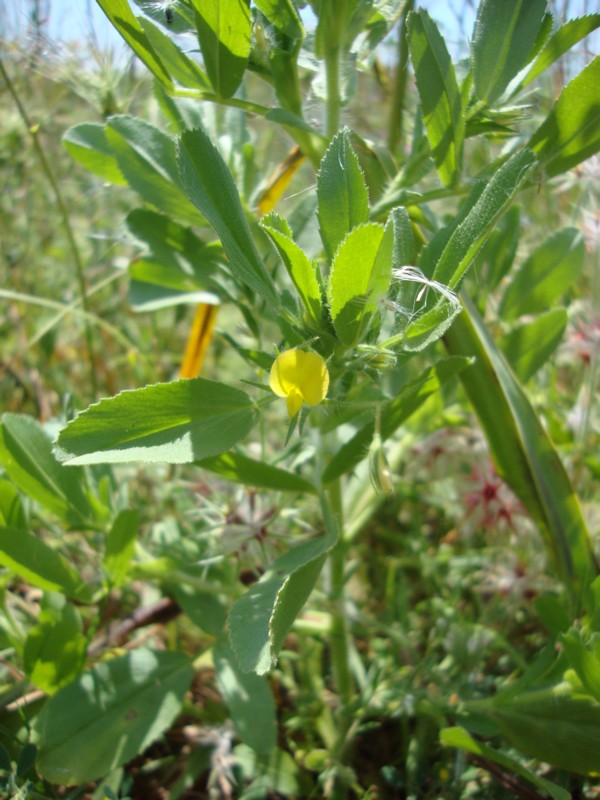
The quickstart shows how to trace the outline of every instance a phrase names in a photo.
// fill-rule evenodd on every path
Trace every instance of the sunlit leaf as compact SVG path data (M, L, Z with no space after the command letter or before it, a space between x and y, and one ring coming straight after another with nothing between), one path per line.
M503 0L499 3L494 0L481 0L473 36L472 53L474 84L477 97L490 105L500 97L512 79L527 63L536 41L547 5L546 0Z
M334 546L336 539L335 535L325 535L312 539L293 547L273 562L263 576L234 605L229 618L230 641L243 671L253 671L263 674L274 666L285 636L309 595L323 566L326 553Z
M456 80L454 69L444 41L436 25L424 9L409 14L407 18L407 32L411 59L423 112L423 118L432 155L441 180L445 185L450 186L457 182L461 172L464 131L464 122L461 97Z
M196 13L196 25L205 67L215 92L222 98L229 98L234 94L241 82L248 60L251 43L251 21L249 3L245 0L212 0L208 3L203 0L191 0Z
M58 438L56 452L61 460L70 464L113 463L137 461L179 463L188 463L224 452L245 436L256 422L257 412L253 402L244 392L220 383L198 378L150 386L137 390L127 391L89 407L63 429Z
M545 174L551 177L571 169L600 150L600 103L598 103L598 87L600 83L600 56L596 56L562 91L547 118L532 136L528 144L536 154L544 169Z

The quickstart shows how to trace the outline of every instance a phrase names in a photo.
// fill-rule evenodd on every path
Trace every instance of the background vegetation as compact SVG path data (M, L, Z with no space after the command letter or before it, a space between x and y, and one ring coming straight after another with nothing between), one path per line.
M242 672L222 634L226 612L289 546L323 531L318 500L302 481L317 448L314 437L285 439L284 407L269 405L243 455L285 468L291 487L263 475L258 488L239 472L185 465L60 466L50 444L74 414L102 397L178 378L202 289L192 282L148 290L149 255L129 214L140 204L138 185L86 171L69 128L127 114L175 135L178 121L164 93L140 63L93 40L60 47L44 35L51 2L21 4L29 19L3 31L0 148L0 391L3 420L0 439L1 590L0 639L0 764L6 797L172 798L337 796L429 798L598 797L600 726L600 588L577 573L561 573L569 558L554 554L535 511L501 477L506 415L497 407L473 410L479 387L451 380L393 432L378 481L394 474L391 494L371 489L366 469L343 484L347 516L343 613L349 631L351 687L340 686L332 641L337 613L327 569L292 628L268 677ZM596 557L600 524L598 374L600 327L598 155L530 184L494 228L464 283L494 340L507 357L541 425L549 433L579 500ZM417 248L453 219L475 176L489 176L514 141L526 142L550 111L562 88L592 60L597 32L579 41L536 78L519 98L475 119L464 148L465 182L441 182L430 158L420 165L409 158L423 131L414 74L397 67L406 57L396 20L386 20L392 32L347 75L349 99L340 112L368 178L372 204L385 204L384 186L409 213ZM181 100L180 113L200 116L233 176L252 220L273 204L301 230L299 242L313 256L322 248L314 225L315 165L308 157L295 171L286 161L294 142L270 121L221 105ZM259 347L252 317L235 303L221 306L201 375L226 384L245 378L265 385L278 334L269 320ZM306 62L301 71L305 120L324 131L328 115ZM246 74L243 98L268 105L273 94L257 70ZM391 394L432 364L420 354L402 364ZM426 353L461 352L460 327ZM566 3L554 8L555 25L588 12ZM465 75L468 43L456 42L453 57L459 78ZM418 289L437 299L436 287L419 284L411 298L391 298L414 313ZM550 264L555 271L549 294L534 296ZM407 164L416 172L402 185L394 187L394 171ZM136 696L134 731L119 728ZM92 674L100 706L84 708ZM178 4L154 3L146 9L158 15ZM1 3L0 19L15 21L14 9ZM509 703L528 689L526 711ZM461 36L462 7L450 7ZM282 171L290 181L281 191L275 176Z

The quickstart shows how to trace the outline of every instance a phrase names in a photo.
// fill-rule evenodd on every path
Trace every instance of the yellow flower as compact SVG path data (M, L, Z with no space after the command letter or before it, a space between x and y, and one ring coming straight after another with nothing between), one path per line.
M294 417L298 413L304 402L312 406L317 405L323 401L327 394L329 383L329 373L324 359L319 355L313 352L306 352L299 349L291 349L280 354L275 360L271 369L269 383L272 390L277 396L286 398L287 411L290 417Z

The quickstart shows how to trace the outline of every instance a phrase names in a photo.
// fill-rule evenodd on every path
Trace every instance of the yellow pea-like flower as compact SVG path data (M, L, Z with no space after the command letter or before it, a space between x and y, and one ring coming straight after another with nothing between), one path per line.
M298 349L291 349L280 354L275 360L271 369L269 383L272 390L278 397L285 397L287 410L290 417L296 416L304 402L311 406L320 404L326 397L329 385L329 373L324 359L316 353L308 352Z

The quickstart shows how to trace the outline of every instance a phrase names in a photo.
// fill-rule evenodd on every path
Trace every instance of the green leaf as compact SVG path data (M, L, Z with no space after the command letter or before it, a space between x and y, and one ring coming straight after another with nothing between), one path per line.
M506 210L515 194L534 164L535 158L530 150L524 150L512 155L493 176L482 191L479 197L464 219L453 232L436 265L433 275L433 279L452 288L456 287L491 232L496 222Z
M316 487L309 481L296 474L257 460L249 458L237 452L229 452L215 457L204 459L198 462L199 466L237 483L264 489L312 494L316 493Z
M410 417L423 403L445 383L470 364L470 360L463 358L449 358L441 361L424 371L422 375L407 384L395 398L383 407L380 420L380 433L383 442L390 437L406 419ZM323 483L328 483L353 469L363 460L375 433L375 423L371 421L363 427L347 442L338 451L332 458L322 476Z
M53 453L51 440L37 421L24 415L4 414L0 428L0 459L7 473L17 486L34 500L73 527L84 525L94 528L98 523L98 516L103 517L103 510L99 505L91 506L85 473L82 469L68 470L58 462Z
M19 491L15 485L7 480L0 479L0 525L16 528L23 530L27 530L27 519Z
M274 698L266 677L241 671L232 649L227 640L221 639L212 650L218 688L229 710L236 731L241 740L258 753L267 755L275 748L277 731Z
M507 704L499 698L491 714L505 737L525 754L563 770L585 774L600 772L600 704L583 697L573 697L563 693L563 686L557 686L552 690L546 689L519 694Z
M401 337L401 349L407 352L419 352L444 335L461 309L458 299L454 296L443 296L436 297L435 291L430 289L431 297L427 297L424 312L414 314Z
M40 689L48 694L53 694L62 686L76 679L85 665L87 641L82 632L81 618L72 604L65 601L59 609L45 609L40 612L37 623L30 629L24 645L23 656L24 669L30 681Z
M97 0L98 4L119 33L140 59L160 82L168 89L173 89L173 83L165 65L148 40L136 17L132 12L127 0Z
M244 392L220 383L200 378L153 385L137 390L127 391L89 407L63 429L58 438L56 451L61 461L71 464L114 463L137 461L149 462L188 463L225 452L248 433L257 421L257 411L252 401Z
M598 569L592 551L590 539L578 500L563 465L530 402L499 351L475 308L467 298L462 298L465 309L446 334L445 341L450 354L475 357L475 363L461 374L461 380L486 435L498 473L522 501L540 528L550 560L577 608L585 588L597 574Z
M518 775L544 791L554 800L570 800L571 796L569 792L550 781L537 775L523 766L519 761L506 755L473 738L466 730L460 727L453 727L440 730L440 741L443 746L457 748L482 757L505 768L509 773Z
M168 588L189 619L202 630L215 637L220 637L225 628L228 603L220 596L187 583L178 576L177 583L168 584Z
M300 39L304 38L304 27L293 3L289 0L255 0L255 4L269 21L272 24L280 31L291 39Z
M232 275L255 290L276 310L280 304L274 285L263 264L254 244L238 193L230 173L222 157L205 132L199 129L184 132L179 139L178 154L180 172L184 187L190 199L209 221L217 231L229 260L229 268Z
M472 46L472 60L475 91L478 98L490 105L501 96L509 83L527 63L537 38L547 5L546 0L502 0L501 4L494 0L482 0L479 6L477 19L475 25Z
M178 713L192 677L192 668L188 659L180 653L155 652L140 647L124 655L99 663L73 683L64 687L47 702L35 722L39 751L37 767L41 775L53 784L77 785L103 777L142 752L168 728Z
M285 636L313 588L322 568L326 554L334 545L337 537L330 534L312 539L294 547L274 561L262 577L234 605L229 617L230 640L242 670L246 672L253 671L264 675L276 662L277 656Z
M70 598L85 603L91 602L93 592L84 582L78 571L59 553L36 536L21 530L0 525L0 563L34 586L42 589L61 593Z
M203 91L211 89L211 85L206 75L195 62L184 53L178 45L147 18L141 17L139 21L149 42L156 52L160 53L161 58L171 77L182 86Z
M34 766L37 755L37 746L32 743L26 743L19 753L16 770L17 777L21 778L25 777Z
M208 3L203 0L191 0L196 13L196 26L204 64L213 88L219 97L228 98L233 95L241 83L248 60L251 44L251 21L249 3L245 0L212 0Z
M348 128L342 128L332 139L321 163L317 179L318 217L321 237L328 259L332 261L341 242L354 228L368 221L369 215L368 194L364 176L357 157L350 143L350 132Z
M598 103L598 87L600 83L600 55L593 60L562 91L547 118L532 136L528 144L536 154L547 176L551 177L571 169L600 150L600 103Z
M508 284L500 305L500 314L504 320L511 320L526 314L532 314L546 310L559 300L574 284L582 271L585 257L585 249L583 237L577 228L565 228L547 238L526 260Z
M568 316L566 310L560 308L549 311L533 319L515 327L500 339L499 346L518 379L525 383L546 363L561 341L568 322Z
M130 302L136 311L145 311L179 302L203 302L214 304L221 299L232 300L232 294L235 290L224 271L222 246L217 242L205 243L188 228L180 225L165 215L144 209L136 209L127 216L127 224L129 231L148 248L148 254L133 259L129 266L130 283L129 292Z
M181 186L176 158L175 141L157 128L139 119L128 116L114 116L109 119L105 129L107 141L116 157L121 172L131 187L146 201L164 213L196 225L204 224L204 220L187 198Z
M394 268L413 265L415 259L416 249L412 225L407 209L401 206L392 210L391 216L394 228L394 243L392 261Z
M590 14L582 17L568 20L556 30L536 59L521 84L523 88L536 78L576 44L600 26L600 14Z
M133 555L140 522L140 516L138 511L130 510L122 510L114 521L107 538L103 560L103 568L111 586L120 586L125 578Z
M579 631L574 631L560 637L563 648L570 663L585 688L596 701L600 704L600 661L594 653L587 648L581 640Z
M392 259L394 244L394 225L390 221L385 228L377 223L367 223L353 229L341 243L336 253L329 277L328 294L334 327L339 339L345 344L351 346L358 342L366 329L379 300L387 295L392 275Z
M441 181L447 186L454 185L460 177L462 166L463 145L465 128L461 97L456 80L454 69L444 41L436 25L424 9L408 13L407 22L407 32L411 59L423 112L423 118L432 155Z
M501 281L509 271L514 261L520 237L520 209L519 205L512 205L499 222L479 252L475 265L478 281L482 283L489 292L497 288Z
M266 797L276 796L289 798L300 797L305 790L300 770L297 763L288 751L276 748L271 753L268 759L264 759L252 749L243 744L235 745L233 752L236 764L240 769L245 780L253 782L248 786L241 800L262 800Z
M126 185L126 181L121 172L115 155L106 138L104 125L89 123L85 123L73 127L66 131L62 140L65 147L73 159L104 180L115 185Z
M314 264L292 238L281 230L277 222L278 215L272 213L262 218L260 226L267 234L275 246L313 324L318 327L320 325L322 312L321 293L316 271L318 267Z

